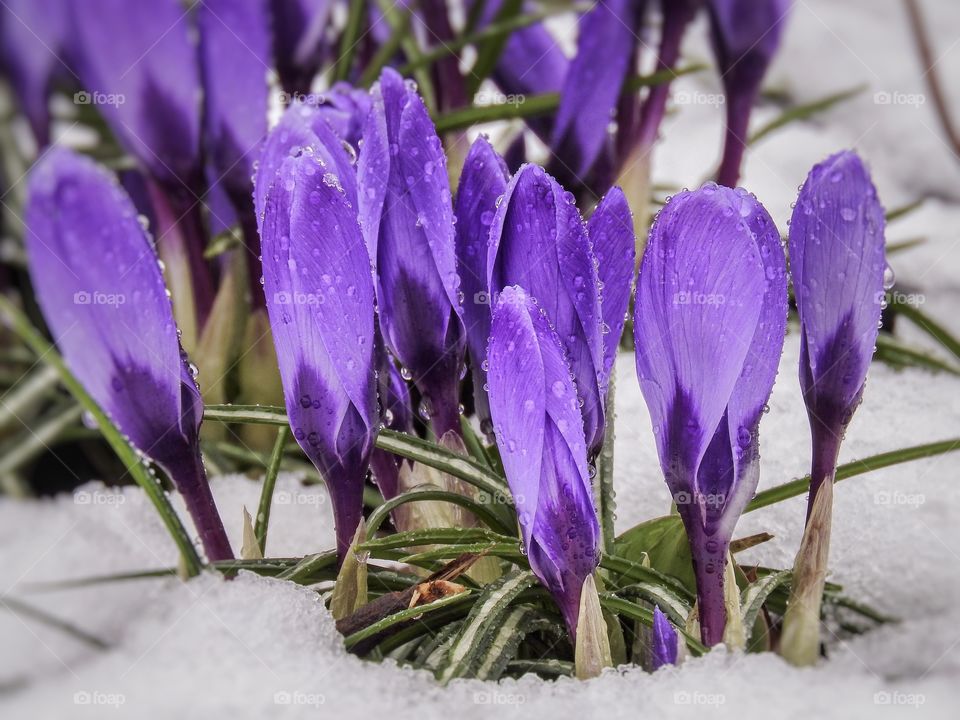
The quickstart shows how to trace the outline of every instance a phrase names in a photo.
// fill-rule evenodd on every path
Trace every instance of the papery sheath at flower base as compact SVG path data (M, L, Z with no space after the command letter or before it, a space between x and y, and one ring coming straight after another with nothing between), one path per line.
M634 320L637 373L653 424L662 470L689 539L696 579L701 636L707 646L723 641L726 622L724 575L729 543L738 518L755 491L759 477L758 426L775 379L784 339L787 305L785 261L777 229L762 205L744 190L734 190L709 183L698 190L680 192L657 214L638 275Z
M31 172L26 217L26 243L36 296L56 342L72 372L137 450L164 469L183 497L211 562L233 557L207 481L200 454L199 433L204 404L178 339L178 334L156 255L139 221L134 206L112 176L91 161L64 149L51 149Z
M284 158L266 195L261 237L263 249L264 289L283 387L286 407L295 439L323 476L332 502L336 528L338 556L341 563L363 514L362 493L379 422L376 397L374 307L374 289L370 263L357 220L356 207L349 201L338 178L312 152L303 152Z
M714 53L726 96L726 128L723 153L717 176L717 183L731 187L737 184L740 174L742 160L749 138L748 129L752 106L757 99L762 81L779 47L784 26L792 0L707 0Z
M454 220L445 157L432 120L414 88L392 69L386 68L372 90L373 105L365 126L357 170L360 219L367 245L375 261L380 324L387 347L414 382L421 394L420 414L429 421L438 439L448 432L460 435L459 386L464 364L465 342L454 241Z
M598 451L602 443L604 426L604 343L599 276L586 228L571 195L539 166L525 165L510 180L491 227L487 262L488 286L493 297L509 285L520 285L540 303L551 319L563 344L577 382L588 450L592 454Z
M483 368L490 328L491 302L487 268L490 229L493 224L498 199L504 194L509 176L504 162L485 137L479 136L470 148L461 174L456 200L456 250L463 297L463 313L471 366L475 409L484 431L489 434L490 428L489 406L485 389L486 374Z
M812 439L811 479L807 510L807 527L796 562L793 592L784 625L783 654L795 664L812 664L819 655L819 611L829 550L832 485L843 434L861 400L878 333L885 288L884 213L868 171L861 160L853 151L842 151L813 167L802 187L790 222L789 247L794 290L800 323L800 383L808 413Z
M587 577L596 569L599 557L599 525L594 507L577 392L559 339L539 305L519 287L511 286L501 291L493 316L487 359L490 406L497 443L518 514L522 536L531 569L552 594L563 615L572 639L576 637L582 587Z
M97 99L97 108L122 146L136 159L147 175L150 198L156 220L155 234L159 254L167 268L166 275L185 349L194 350L213 301L212 274L203 257L206 240L200 201L205 177L201 159L201 95L197 46L191 37L190 11L175 0L152 0L148 2L130 2L126 0L88 0L82 3L69 3L77 51L77 70L84 89Z

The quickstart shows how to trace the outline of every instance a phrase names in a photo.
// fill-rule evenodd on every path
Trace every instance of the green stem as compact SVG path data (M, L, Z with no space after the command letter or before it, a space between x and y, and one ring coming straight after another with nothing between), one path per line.
M260 498L254 531L257 542L260 548L261 554L265 554L265 548L274 489L283 456L284 447L289 437L289 426L281 426L277 433L276 440L267 466Z

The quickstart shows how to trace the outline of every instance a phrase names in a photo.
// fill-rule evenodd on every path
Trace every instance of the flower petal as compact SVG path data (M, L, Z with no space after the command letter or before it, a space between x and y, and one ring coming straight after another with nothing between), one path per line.
M602 371L601 394L605 395L624 326L629 303L636 253L632 214L622 190L615 186L601 201L588 222L588 235L598 262L598 275L602 290L601 307L604 333L604 357Z
M156 0L146 3L123 0L90 0L74 7L72 17L78 44L80 76L87 90L100 95L93 96L115 135L128 151L140 160L153 177L175 188L185 185L192 188L200 176L200 89L196 47L190 38L190 12L176 0Z
M655 671L665 665L675 665L677 662L679 646L677 633L673 626L657 605L655 606L653 614L651 660L651 670Z
M608 127L619 99L624 80L635 64L639 29L644 3L633 0L600 0L580 19L577 52L565 77L551 143L563 175L576 180L587 175L609 135Z
M603 352L599 281L585 226L572 199L554 179L537 166L527 164L511 179L491 227L488 262L489 286L493 294L509 284L521 285L539 302L554 323L563 342L576 378L578 391L583 402L582 410L588 445L595 452L602 442L604 409L599 383L602 378Z
M370 263L357 222L357 217L341 186L327 178L319 158L308 153L286 158L267 196L262 233L265 291L288 413L296 439L326 480L334 506L339 553L345 553L362 514L362 490L378 424L374 367L374 294Z
M503 289L494 312L488 355L491 415L507 479L518 511L523 538L532 569L556 598L571 632L575 632L581 587L585 578L595 569L598 557L599 526L594 508L577 394L560 341L540 307L518 286Z
M855 153L846 151L832 156L812 169L803 186L793 213L790 231L790 255L796 300L801 323L804 365L801 369L801 381L808 408L819 421L836 433L848 422L858 404L876 340L884 292L884 213L866 167Z
M482 369L490 330L491 304L487 271L489 236L496 210L496 202L505 192L509 175L503 160L492 147L485 137L481 136L473 143L465 161L459 184L456 201L457 226L455 239L462 293L464 298L463 309L467 341L470 352L476 410L483 424L489 423L489 410L484 386L486 382L485 373Z

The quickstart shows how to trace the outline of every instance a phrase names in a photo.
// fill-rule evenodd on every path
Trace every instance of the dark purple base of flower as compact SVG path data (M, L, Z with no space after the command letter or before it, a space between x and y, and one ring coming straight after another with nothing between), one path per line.
M726 612L724 598L725 565L729 547L729 539L716 536L708 536L699 528L692 529L687 527L697 588L697 601L702 642L709 647L722 642L726 625Z
M208 560L212 562L235 559L233 553L208 483L199 454L192 456L179 454L176 461L161 463L167 473L184 499L188 512L193 520Z

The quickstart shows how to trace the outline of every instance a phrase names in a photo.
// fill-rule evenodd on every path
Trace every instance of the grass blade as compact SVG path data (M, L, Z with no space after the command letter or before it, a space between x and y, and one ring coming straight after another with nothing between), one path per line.
M818 100L787 109L781 115L764 125L749 137L748 144L755 143L776 130L793 122L807 119L861 93L866 89L867 85L859 85L852 88L832 94Z
M284 447L289 437L289 426L284 425L278 430L275 443L267 466L260 498L258 508L254 531L261 553L265 553L266 541L268 529L273 493L283 454Z

